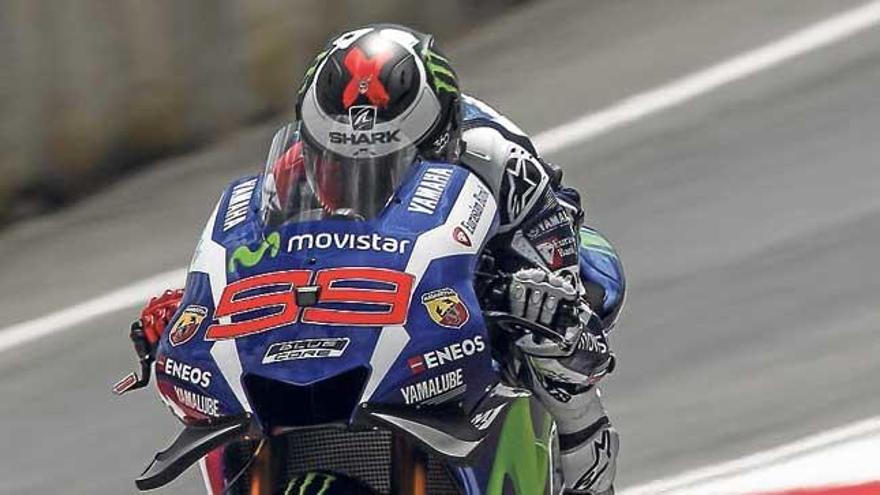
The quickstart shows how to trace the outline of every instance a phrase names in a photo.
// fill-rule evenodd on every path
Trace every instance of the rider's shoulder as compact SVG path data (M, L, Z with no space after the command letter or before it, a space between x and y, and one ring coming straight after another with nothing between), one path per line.
M511 134L528 139L527 134L518 126L512 121L487 103L470 95L462 94L462 119L466 130L469 126L489 123L493 123Z
M530 139L515 124L481 101L465 95L463 99L463 140L465 144L464 152L461 157L461 163L472 171L488 184L503 206L508 205L516 211L510 212L512 217L519 216L521 208L532 204L555 179L554 170L540 159Z
M500 190L501 182L506 166L516 167L517 161L538 162L535 149L528 136L516 125L487 104L471 96L462 95L463 119L463 133L462 138L465 144L465 150L461 158L461 162L486 181L497 195ZM537 171L543 167L537 167Z

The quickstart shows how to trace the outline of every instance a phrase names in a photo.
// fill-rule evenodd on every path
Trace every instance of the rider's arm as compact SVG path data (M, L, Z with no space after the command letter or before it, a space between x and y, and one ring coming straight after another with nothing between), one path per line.
M591 270L594 260L580 256L580 229L583 217L579 193L563 186L561 171L539 159L530 141L496 119L490 123L474 121L464 135L467 149L462 161L494 189L500 212L500 233L488 245L497 268L514 275L509 296L509 310L517 315L545 325L577 342L573 349L559 347L557 356L549 356L554 346L528 335L516 342L525 357L531 380L531 388L553 416L559 429L565 485L575 493L598 494L612 493L618 447L618 435L609 420L600 399L596 382L613 370L615 360L609 349L606 333L613 323L622 300L622 279L617 291L604 289L604 280L589 276L602 270ZM560 300L581 308L577 324L562 324L552 310L561 306Z
M571 385L583 387L589 386L612 369L613 357L608 347L603 320L594 314L602 305L590 280L582 280L580 267L578 230L583 219L579 195L574 189L562 187L562 171L540 159L528 138L501 127L481 122L465 131L466 151L462 161L493 188L499 205L500 231L486 246L494 258L496 268L506 273L514 274L519 290L511 293L509 311L548 326L558 326L560 321L555 314L560 300L567 299L581 311L576 330L584 332L582 350L591 354L587 360L583 354L576 360L562 355L551 363L544 360L536 361L549 366L567 365L576 368L565 372ZM564 371L560 369L551 374L559 376ZM571 287L570 295L561 286Z

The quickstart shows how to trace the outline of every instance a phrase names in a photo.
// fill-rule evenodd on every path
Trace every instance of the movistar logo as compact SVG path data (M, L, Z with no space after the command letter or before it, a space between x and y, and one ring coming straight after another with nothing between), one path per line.
M291 252L316 249L346 249L360 251L370 251L403 254L411 243L411 240L382 236L378 234L324 233L306 233L292 236L287 240L287 251Z
M252 267L259 263L263 258L268 250L271 258L275 257L280 249L280 236L278 232L274 232L264 239L261 244L256 250L252 250L247 246L239 246L233 253L229 261L228 270L231 273L236 271L236 263L246 267Z

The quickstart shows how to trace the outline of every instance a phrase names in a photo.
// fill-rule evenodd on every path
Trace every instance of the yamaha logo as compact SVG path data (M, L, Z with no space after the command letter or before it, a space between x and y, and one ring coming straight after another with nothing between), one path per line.
M375 123L376 113L376 107L367 105L359 105L349 108L349 116L352 129L356 131L368 131L373 129Z

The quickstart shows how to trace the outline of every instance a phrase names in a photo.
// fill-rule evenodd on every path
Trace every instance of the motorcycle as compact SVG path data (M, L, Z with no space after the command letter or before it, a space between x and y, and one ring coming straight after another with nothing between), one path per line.
M183 299L152 359L143 359L141 376L131 374L115 387L118 394L146 385L154 372L159 397L185 426L176 439L157 455L135 483L141 491L163 487L198 462L209 494L452 494L481 495L562 493L557 431L553 419L521 383L514 341L526 333L558 341L565 338L552 330L501 312L480 310L483 300L503 297L505 276L491 269L491 259L481 254L484 242L493 236L498 224L495 201L488 187L468 169L448 163L423 162L413 165L410 175L377 218L370 220L311 218L281 224L269 232L264 226L273 186L269 174L238 179L226 190L204 230L190 268ZM278 161L293 131L284 128L275 138L267 167Z

